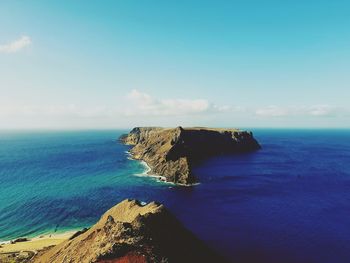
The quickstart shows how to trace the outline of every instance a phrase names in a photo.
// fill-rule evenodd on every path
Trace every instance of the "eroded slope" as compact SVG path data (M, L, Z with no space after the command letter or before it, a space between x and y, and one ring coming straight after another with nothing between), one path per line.
M174 128L146 127L136 127L127 134L122 136L120 139L123 143L134 146L130 151L134 159L144 160L150 167L152 173L165 177L167 181L179 184L193 184L196 180L192 172L192 166L197 162L216 155L239 153L256 150L261 147L250 132L233 129L205 128L200 127L190 128L184 128L180 127Z
M34 262L39 263L61 263L68 262L72 263L103 262L176 262L224 262L224 259L212 251L181 225L168 211L163 205L154 202L144 205L135 200L125 200L107 211L101 218L98 223L87 231L50 249L34 258Z

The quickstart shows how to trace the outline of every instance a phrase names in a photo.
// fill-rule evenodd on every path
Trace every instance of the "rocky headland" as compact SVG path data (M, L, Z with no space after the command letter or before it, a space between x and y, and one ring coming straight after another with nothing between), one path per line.
M145 161L151 169L150 173L165 177L166 181L186 185L195 183L196 179L192 172L193 165L212 156L247 152L257 150L260 146L253 136L251 132L234 129L206 128L199 127L189 128L184 128L180 127L174 128L148 127L136 127L127 134L121 136L120 141L127 145L133 146L130 153L134 159Z
M153 202L145 204L135 200L125 200L106 212L97 223L88 230L79 232L71 238L56 246L40 252L33 258L31 262L40 263L91 263L95 262L104 263L114 263L131 262L138 263L155 262L153 263L162 262L174 263L183 262L227 262L223 258L210 249L183 226L163 205Z

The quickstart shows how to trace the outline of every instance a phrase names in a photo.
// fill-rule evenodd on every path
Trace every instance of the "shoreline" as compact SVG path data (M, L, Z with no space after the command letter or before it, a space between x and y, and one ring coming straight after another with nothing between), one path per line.
M154 174L150 174L150 173L152 170L152 168L148 165L146 161L142 160L132 159L133 160L138 161L144 166L145 170L145 171L141 173L135 174L135 176L144 177L150 177L156 179L157 179L158 182L169 183L173 184L172 182L168 182L164 176L162 176Z
M47 232L33 236L21 236L8 240L0 240L0 254L15 253L22 251L36 251L44 249L46 247L59 244L65 240L69 239L72 235L81 230L81 228L77 229L73 229L60 232ZM150 174L153 169L148 165L146 161L133 158L132 154L128 151L124 151L127 155L127 159L140 162L141 165L146 169L141 173L134 174L134 176L141 177L149 177L157 181L157 182L175 186L190 186L200 184L196 183L191 185L185 185L173 183L166 180L166 177L154 174ZM10 243L20 238L24 238L28 241L21 241L14 243Z
M149 173L152 171L152 170L150 166L148 165L146 161L142 160L134 159L130 159L133 160L138 161L144 166L146 170L143 173L139 174L135 174L135 176L144 177L150 177L156 179L157 182L168 184L176 186L182 186L189 187L201 184L199 182L191 184L184 184L171 182L167 181L165 176L155 175Z
M154 174L150 174L150 173L152 170L152 169L147 163L147 162L141 159L135 159L130 152L131 151L125 151L128 160L137 161L141 163L145 168L145 171L141 173L134 174L134 176L141 177L149 177L156 180L156 181L160 183L169 184L175 186L182 186L189 187L197 185L201 184L199 182L192 184L183 184L171 182L167 181L165 176L162 176Z
M75 229L66 230L61 232L46 232L41 234L25 236L20 236L7 240L0 240L0 254L17 253L21 251L36 251L41 250L49 246L56 245L70 238L74 234L84 228L79 228ZM134 161L138 161L145 167L145 171L138 174L134 174L134 176L143 177L149 177L154 179L158 182L163 183L175 185L174 183L166 181L165 177L151 174L150 173L152 169L145 161L136 159L132 157L132 154L128 151L124 151L128 155L127 159ZM10 243L20 238L24 238L28 240L24 241L20 241L15 243Z
M29 240L25 241L13 243L10 242L17 239L15 239L8 241L0 241L0 254L17 253L23 251L38 251L42 250L47 247L53 246L59 244L64 241L69 239L72 235L79 230L69 230L69 231L58 233L47 233L32 237L33 238L26 238Z
M155 174L151 174L149 173L153 170L152 169L146 162L147 161L130 158L130 160L139 161L146 169L147 170L140 174L135 174L135 176L142 177L150 177L154 179L156 179L157 182L166 184L170 184L176 186L183 186L190 187L195 185L199 185L201 183L187 184L183 184L171 182L167 181L165 176L163 176Z
M147 163L147 162L141 159L138 159L134 158L130 151L125 151L125 152L127 155L127 159L133 161L137 161L142 165L146 168L145 169L142 173L137 173L132 175L139 177L149 177L155 179L156 179L156 181L163 183L173 184L176 185L174 183L166 181L166 178L163 176L150 174L150 173L152 170L152 169Z
M130 132L119 137L120 142L125 145L132 146L128 150L130 156L140 160L147 161L153 173L165 177L167 182L171 182L178 185L194 186L199 181L193 171L193 167L197 164L212 157L223 155L230 155L255 151L262 148L250 131L243 131L236 129L197 127L190 127L184 128L179 126L175 128L149 127L135 127Z

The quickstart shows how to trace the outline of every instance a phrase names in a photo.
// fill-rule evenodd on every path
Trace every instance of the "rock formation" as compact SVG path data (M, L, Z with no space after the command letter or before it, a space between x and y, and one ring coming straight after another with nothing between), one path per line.
M192 168L195 163L212 156L218 155L240 153L256 150L261 147L250 132L234 129L196 128L184 128L180 127L174 128L146 127L138 127L133 129L127 134L120 137L121 142L134 147L129 151L134 159L143 160L152 168L150 172L165 177L167 181L187 185L197 182L192 172Z
M96 224L86 231L56 246L38 254L32 261L36 263L90 263L97 262L102 263L133 262L138 263L155 262L166 262L170 263L187 262L225 262L225 260L207 247L177 221L163 205L154 202L144 205L135 200L125 200L120 203L106 212Z

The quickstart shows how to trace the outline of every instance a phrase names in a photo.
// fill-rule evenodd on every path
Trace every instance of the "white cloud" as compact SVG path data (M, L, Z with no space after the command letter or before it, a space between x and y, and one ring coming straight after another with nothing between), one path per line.
M255 111L255 113L257 116L268 117L279 117L288 115L288 110L281 107L275 106L271 105L273 106L263 107L265 108L260 108Z
M207 100L203 99L157 99L145 93L143 93L137 90L132 90L127 96L128 101L130 102L130 106L126 109L125 113L128 115L139 115L162 116L173 116L180 115L197 114L207 112L220 111L225 110L211 104Z
M334 107L332 107L328 105L316 105L312 106L307 109L307 113L312 116L328 116L332 115L337 114L338 109Z
M103 117L116 115L116 112L103 106L83 107L74 104L52 105L31 105L15 103L9 104L2 103L0 106L0 116L27 117L31 118L32 117L75 117L86 118Z
M264 118L295 117L323 117L350 116L349 110L342 108L333 107L328 105L321 105L293 107L269 106L256 109L255 110L236 106L218 106L210 103L206 100L202 99L156 99L147 94L134 90L127 95L127 104L126 109L120 105L119 107L110 107L101 105L87 106L81 106L74 104L31 105L12 102L11 104L4 102L0 103L0 117L8 116L19 117L19 116L31 118L34 117L67 117L90 118L124 118L130 116L150 117L161 116L165 117L178 116L202 115L205 116L209 114L228 114L239 113L239 115L249 117L252 113L256 116Z
M292 123L296 125L312 125L319 123L329 126L332 120L337 121L344 120L344 126L350 116L350 109L328 105L298 106L280 106L272 105L259 108L224 105L220 106L212 103L205 99L159 99L137 90L132 90L123 100L119 99L118 104L103 105L93 104L58 104L54 103L36 104L31 104L25 101L20 102L3 97L0 98L0 127L46 127L65 128L75 127L80 128L123 127L147 125L174 126L180 123L186 126L197 125L222 126L228 123L240 126L261 125L283 126Z
M0 45L0 53L13 53L17 52L30 45L32 42L29 36L23 36L18 39L10 43Z
M224 114L233 112L240 109L229 106L217 106L204 99L157 99L147 94L133 89L124 100L119 98L119 103L114 105L74 104L59 104L55 103L31 104L25 101L18 101L8 98L0 97L0 128L55 128L59 129L68 128L90 128L113 127L127 127L139 125L153 125L174 126L180 123L183 125L204 125L209 120L217 119L218 115L225 116Z
M263 107L255 110L255 115L262 117L275 117L306 116L320 117L335 116L346 115L348 111L345 109L328 105L315 105L311 106L288 107L277 106L273 106Z

